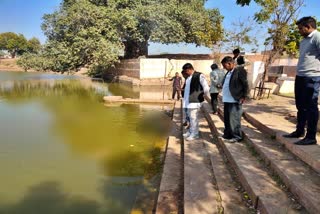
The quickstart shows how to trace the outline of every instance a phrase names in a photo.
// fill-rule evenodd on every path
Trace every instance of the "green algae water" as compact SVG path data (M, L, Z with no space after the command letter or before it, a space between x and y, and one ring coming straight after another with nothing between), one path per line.
M121 85L112 85L93 83L88 79L52 74L0 72L0 214L78 214L129 213L133 210L145 212L152 207L156 193L161 169L160 158L165 141L169 118L163 113L173 108L170 106L155 106L127 105L105 106L101 99L105 95L123 95L127 97L137 97L139 93Z

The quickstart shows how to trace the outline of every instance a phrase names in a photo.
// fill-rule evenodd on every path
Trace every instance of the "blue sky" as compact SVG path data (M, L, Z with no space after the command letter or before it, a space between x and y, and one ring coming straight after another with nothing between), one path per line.
M9 32L22 33L28 39L35 37L39 38L42 43L44 43L46 39L41 30L42 16L46 13L51 13L59 7L61 0L0 0L0 33ZM236 5L234 0L208 0L206 4L206 8L219 8L220 12L224 17L224 25L227 29L232 22L236 22L239 18L243 19L253 15L259 9L256 4L252 4L248 7L241 7ZM177 45L171 45L151 44L149 48L150 53L160 53L164 52L179 53L210 53L210 49L202 47L198 48L192 45L185 45L181 44ZM306 6L301 9L300 17L305 16L316 16L319 21L320 19L320 4L319 0L305 0Z

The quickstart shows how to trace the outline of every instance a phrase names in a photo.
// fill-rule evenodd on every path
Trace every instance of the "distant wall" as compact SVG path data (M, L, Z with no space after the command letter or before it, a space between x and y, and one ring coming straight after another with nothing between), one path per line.
M129 77L138 78L139 80L140 76L140 59L130 59L126 60L121 60L119 64L118 62L115 66L115 70L118 76L119 75L124 75Z
M294 77L296 76L296 72L297 66L293 65L295 66L270 66L268 72L269 72L269 76L282 76L280 75L285 74L289 77Z
M201 72L205 74L209 75L210 71L211 71L210 67L214 60L188 60L178 59L156 58L143 58L139 59L122 60L118 63L112 68L108 70L115 75L121 75L142 80L145 79L154 79L165 78L174 76L176 72L182 72L182 66L186 63L191 63L197 71Z
M170 84L164 80L174 76L176 72L181 72L182 66L186 63L190 63L194 66L195 70L203 73L208 77L211 71L210 65L214 62L213 55L194 55L182 54L172 55L168 55L150 56L149 58L131 59L126 59L122 60L109 70L112 73L117 76L122 76L121 79L125 82L130 82L135 85L165 85ZM257 54L245 55L246 59L251 63L245 68L247 68L250 87L256 86L261 77L264 69L263 62L266 56ZM295 59L280 59L275 61L269 70L270 76L279 76L279 74L287 74L288 77L295 76L295 71L297 60ZM227 55L232 56L232 54L223 54L219 57L222 58Z

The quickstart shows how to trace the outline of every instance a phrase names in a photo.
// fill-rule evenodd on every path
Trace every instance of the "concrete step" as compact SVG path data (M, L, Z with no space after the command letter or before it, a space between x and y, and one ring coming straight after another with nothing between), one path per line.
M247 142L259 155L270 167L280 178L288 188L305 208L311 213L320 213L320 175L317 173L304 163L293 155L293 154L285 149L281 148L281 145L267 136L247 122L242 120L242 128Z
M291 152L311 167L318 173L320 173L320 146L318 143L317 145L301 146L292 144L299 139L292 139L284 138L282 135L291 131L295 130L293 124L281 117L278 117L274 115L269 117L266 115L259 114L255 114L251 112L244 112L244 118L250 123L262 132L271 136L272 137L277 139L277 141L283 145ZM320 142L320 137L317 136L317 141ZM289 131L287 127L291 127Z
M170 136L168 138L165 150L164 164L163 169L159 190L158 198L156 208L156 214L179 213L182 208L182 190L182 170L181 141L181 106L181 102L176 102L173 114ZM145 213L143 212L136 212L139 213Z
M215 189L213 183L213 176L207 156L207 152L204 148L202 139L199 139L191 141L184 141L184 214L201 214L218 213L217 210L219 210L219 203L217 191Z
M219 147L222 148L233 168L236 172L241 183L246 190L254 205L262 213L301 213L301 211L295 208L296 204L292 202L287 193L278 186L275 180L272 179L265 168L249 150L244 143L227 143L219 136L218 141ZM224 124L218 116L210 114L211 110L209 106L205 105L203 109L204 110L204 114L215 135L221 136L224 128Z
M218 213L237 213L239 214L256 213L256 211L252 206L250 210L245 204L246 202L243 198L242 192L240 192L239 184L232 178L231 173L228 167L224 161L225 158L220 153L216 144L218 139L212 135L211 131L206 120L202 117L199 122L200 130L201 137L206 151L212 168L214 177L215 187L218 192L218 196L220 200L221 205L219 208Z

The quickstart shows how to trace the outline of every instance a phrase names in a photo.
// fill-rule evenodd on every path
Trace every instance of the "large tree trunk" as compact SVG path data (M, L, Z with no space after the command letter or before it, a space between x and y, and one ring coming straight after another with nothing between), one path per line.
M12 51L11 53L10 51L11 58L16 58L16 51Z
M137 58L140 56L147 56L148 54L148 41L142 41L144 42L136 41L129 40L124 43L125 45L125 49L124 58L129 59L133 58Z

